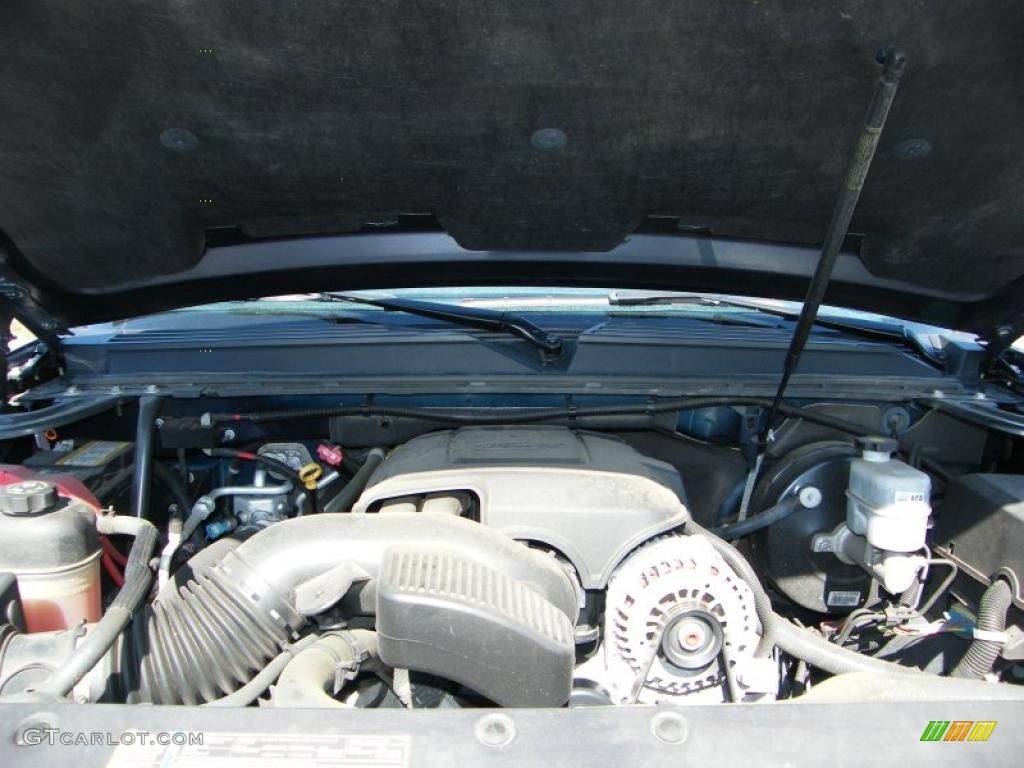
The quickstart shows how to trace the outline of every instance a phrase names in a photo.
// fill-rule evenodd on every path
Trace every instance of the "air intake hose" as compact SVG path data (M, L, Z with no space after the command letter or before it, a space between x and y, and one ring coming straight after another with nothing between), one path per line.
M194 569L193 578L175 591L166 591L135 620L124 637L118 688L128 701L161 704L199 704L220 698L247 682L298 635L310 617L336 603L336 598L312 607L300 598L302 585L344 564L349 572L365 574L365 580L349 590L340 606L351 614L373 615L377 609L377 578L390 551L431 550L445 553L445 561L457 564L450 583L482 569L512 583L521 584L560 612L570 629L577 616L577 594L571 581L554 559L534 551L499 532L464 519L444 516L396 513L385 515L322 515L294 518L261 531L215 563ZM423 636L424 644L444 647L447 638ZM522 674L527 675L536 659L524 654ZM492 597L485 589L474 593L486 602ZM506 619L500 610L493 614L495 623ZM539 642L535 654L545 653Z
M1009 584L998 578L985 591L980 601L976 626L983 633L1002 633L1005 629L1007 614L1012 603L1012 593ZM992 670L1001 648L1001 643L994 640L978 637L973 640L964 655L951 672L951 677L981 679Z

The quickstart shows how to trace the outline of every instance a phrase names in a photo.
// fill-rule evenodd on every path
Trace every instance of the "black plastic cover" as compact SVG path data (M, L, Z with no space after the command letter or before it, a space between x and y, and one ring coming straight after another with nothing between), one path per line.
M948 485L944 504L936 517L931 539L950 554L972 577L986 582L1001 569L1010 569L1020 579L1024 574L1024 551L1020 548L1024 533L1024 475L992 474L973 474L954 478Z
M561 706L569 699L575 655L573 626L568 617L534 589L495 570L441 550L394 548L386 554L377 586L377 629L380 658L388 665L433 673L466 685L503 707Z

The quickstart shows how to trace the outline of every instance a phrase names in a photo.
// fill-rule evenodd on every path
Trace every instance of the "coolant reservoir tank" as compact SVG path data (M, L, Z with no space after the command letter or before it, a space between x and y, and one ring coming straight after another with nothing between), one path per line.
M875 549L904 553L916 551L924 546L930 509L930 480L929 475L891 457L899 445L890 438L867 437L858 439L858 446L862 451L862 457L852 460L847 494L847 526L853 533L866 538Z
M0 572L10 572L16 576L28 632L36 632L68 629L81 623L98 621L101 616L100 572L101 550L95 525L95 514L91 507L79 500L60 497L55 486L40 480L25 480L0 488Z

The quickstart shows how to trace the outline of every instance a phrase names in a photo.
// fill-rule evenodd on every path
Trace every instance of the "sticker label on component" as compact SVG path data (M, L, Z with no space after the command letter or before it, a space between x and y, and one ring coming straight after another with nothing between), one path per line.
M926 497L923 492L916 492L900 491L893 494L894 501L899 503L906 502L926 502Z
M830 607L856 607L860 605L862 598L860 591L830 591L827 596L826 604Z
M312 765L321 768L408 768L411 737L407 735L364 735L305 733L253 733L203 732L199 743L160 746L149 740L137 740L130 744L123 741L117 747L107 764L107 768L213 768L236 761L250 768L307 768Z
M89 441L79 448L58 460L55 464L62 465L84 467L100 467L109 464L112 460L132 447L133 443L127 442L103 441Z

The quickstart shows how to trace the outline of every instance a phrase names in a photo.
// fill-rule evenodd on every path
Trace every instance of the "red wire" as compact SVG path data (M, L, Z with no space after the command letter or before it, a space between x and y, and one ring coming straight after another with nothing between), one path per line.
M106 536L100 535L100 541L101 545L106 555L110 557L112 561L123 567L127 565L127 557L120 552Z

